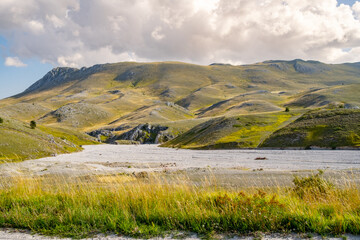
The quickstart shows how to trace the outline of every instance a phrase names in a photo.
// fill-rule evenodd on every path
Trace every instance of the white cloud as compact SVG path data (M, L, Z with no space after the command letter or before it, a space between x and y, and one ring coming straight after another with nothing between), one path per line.
M24 63L17 57L7 57L5 60L5 66L20 67L25 67L28 65Z
M11 53L22 58L35 57L55 65L68 66L88 66L97 63L123 61L156 61L175 60L206 64L213 62L249 63L272 59L292 59L297 58L312 59L334 63L348 61L360 61L358 50L360 46L360 2L356 2L352 7L347 5L337 5L337 0L176 0L71 0L55 1L33 0L13 0L11 1L0 1L0 34L7 39L11 46ZM350 51L343 51L343 49L353 49Z
M155 29L151 34L154 39L159 40L163 39L165 36L165 35L161 33L162 28L160 27L156 27Z
M35 20L32 20L28 22L28 26L29 30L35 34L39 34L43 32L44 32L44 27L42 23Z
M356 16L357 19L359 19L360 15L360 2L358 1L357 1L353 4L352 9L353 11L355 16Z

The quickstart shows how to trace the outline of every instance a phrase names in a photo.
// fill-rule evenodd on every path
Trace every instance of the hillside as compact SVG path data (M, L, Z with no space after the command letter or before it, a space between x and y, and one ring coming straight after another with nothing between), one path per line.
M165 141L189 131L176 145L198 148L209 146L216 148L229 147L257 147L266 136L308 110L318 108L336 108L340 106L350 110L360 108L360 69L358 63L336 64L326 64L314 61L305 61L297 59L290 61L269 61L248 65L235 66L227 64L213 64L205 66L176 62L142 63L128 62L96 65L88 68L54 68L41 79L32 85L22 93L0 101L0 116L26 122L34 119L41 125L53 128L70 129L81 132L86 132L104 141L133 140L140 134L141 143L151 141L142 137ZM210 128L201 135L212 140L204 141L200 139L190 141L203 126ZM241 126L255 120L253 128L246 130ZM141 127L147 123L155 129L167 129L159 131ZM290 113L283 113L285 107L290 107ZM124 134L130 131L137 134ZM162 137L152 136L160 133ZM182 143L188 140L190 145ZM225 126L221 131L219 125Z
M289 147L308 148L308 149L317 147L334 149L344 147L360 147L360 110L350 110L339 109L335 110L321 110L311 111L305 114L287 126L276 131L267 138L259 147L273 147L280 148Z
M198 125L181 135L161 145L163 147L189 148L192 149L208 149L255 148L259 146L263 140L273 132L297 118L300 113L298 112L290 113L281 112L277 113L265 113L250 115L242 115L238 117L221 117L210 120Z
M58 129L41 126L36 127L35 129L31 129L28 124L9 118L5 118L1 124L0 122L0 163L5 162L19 161L27 159L31 159L49 156L64 153L68 153L81 150L80 144L93 144L95 143L92 138L82 133L77 132L64 129Z

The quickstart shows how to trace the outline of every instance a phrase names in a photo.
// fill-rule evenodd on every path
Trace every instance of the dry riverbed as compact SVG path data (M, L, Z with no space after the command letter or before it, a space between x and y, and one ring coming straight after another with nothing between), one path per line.
M334 178L341 186L343 179L360 182L360 152L355 150L223 150L192 150L161 148L156 145L90 145L84 147L84 151L76 153L59 155L58 156L0 165L0 177L23 175L27 176L48 175L67 175L74 176L94 174L115 174L122 173L137 174L145 172L155 172L167 175L185 175L195 181L201 181L205 176L216 178L219 184L227 186L242 187L285 186L291 184L294 175L306 175L319 169L325 170L325 176Z

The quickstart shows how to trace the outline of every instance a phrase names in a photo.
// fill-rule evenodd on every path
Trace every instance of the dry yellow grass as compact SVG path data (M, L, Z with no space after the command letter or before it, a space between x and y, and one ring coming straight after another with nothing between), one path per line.
M2 179L0 194L0 227L26 228L39 233L72 237L83 237L98 233L112 233L144 237L162 234L167 231L189 231L208 236L215 233L225 233L229 232L241 234L258 231L269 232L312 232L324 234L360 233L360 193L358 188L350 183L342 188L335 188L319 175L299 179L299 183L293 188L271 188L263 189L255 188L227 190L216 186L216 179L210 178L204 179L203 184L195 186L185 176L174 179L166 179L158 175L139 174L135 175L87 176L81 177L57 176L47 176L32 178L21 178L17 177ZM301 187L302 191L301 195L296 186Z

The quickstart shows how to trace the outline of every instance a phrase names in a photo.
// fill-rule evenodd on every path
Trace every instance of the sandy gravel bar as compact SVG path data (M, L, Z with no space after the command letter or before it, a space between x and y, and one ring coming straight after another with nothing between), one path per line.
M356 150L189 150L181 149L161 148L155 145L90 145L84 147L84 151L76 153L59 155L58 156L7 164L0 165L0 175L27 174L25 175L62 174L81 175L85 174L102 173L130 172L139 171L189 170L209 168L216 169L232 169L256 171L258 170L273 171L294 171L324 169L337 170L352 170L356 171L360 169L360 151Z

